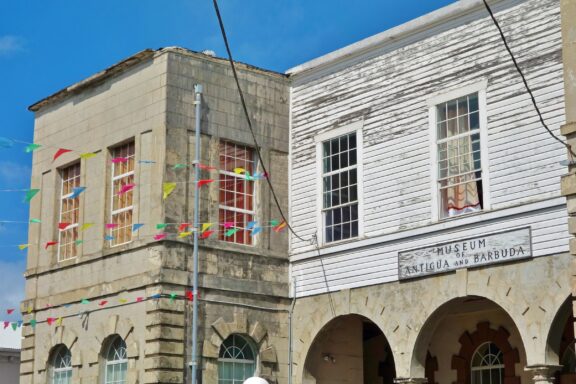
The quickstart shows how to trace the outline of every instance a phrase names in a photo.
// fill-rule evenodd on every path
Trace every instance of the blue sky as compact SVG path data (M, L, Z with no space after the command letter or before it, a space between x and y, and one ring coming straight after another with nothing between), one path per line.
M0 136L30 142L33 134L33 114L26 109L32 103L111 65L145 48L181 46L198 51L209 49L224 57L225 52L211 0L115 0L81 1L57 0L48 1L19 0L0 3ZM362 0L358 1L328 0L220 0L220 6L235 59L261 67L282 72L292 67L452 3L457 0ZM16 320L5 316L5 308L16 307L23 296L25 260L25 252L20 251L13 245L27 242L27 228L26 224L0 225L0 320ZM29 187L31 156L23 151L23 144L9 148L0 149L0 189ZM22 193L0 192L0 220L27 221L29 207L22 202Z

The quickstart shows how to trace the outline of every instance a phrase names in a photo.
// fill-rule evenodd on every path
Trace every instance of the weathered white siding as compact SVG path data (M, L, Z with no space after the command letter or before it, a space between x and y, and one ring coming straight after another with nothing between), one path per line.
M503 46L497 31L484 9L458 19L451 20L448 30L430 29L424 38L411 37L412 43L395 42L393 47L389 46L311 73L296 75L293 80L292 105L291 222L296 231L308 239L317 231L319 208L317 160L314 137L323 132L363 119L363 170L364 237L353 242L321 248L330 290L340 289L397 280L397 251L524 226L532 227L534 256L542 256L568 251L565 199L560 196L560 176L565 170L559 163L565 156L565 149L549 135L541 125L519 76ZM432 222L432 203L429 110L427 102L431 96L486 80L490 210L480 214L437 222ZM497 16L533 91L547 123L557 134L563 121L564 111L559 0L517 1L499 3ZM293 237L291 244L292 276L296 278L298 295L317 294L327 289L314 246Z

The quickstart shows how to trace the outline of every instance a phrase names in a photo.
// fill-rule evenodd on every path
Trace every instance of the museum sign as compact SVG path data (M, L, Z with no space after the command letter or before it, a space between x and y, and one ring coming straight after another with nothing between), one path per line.
M424 248L404 251L398 253L399 280L441 273L463 268L471 268L490 264L506 262L532 257L531 238L530 228L519 229L436 245Z

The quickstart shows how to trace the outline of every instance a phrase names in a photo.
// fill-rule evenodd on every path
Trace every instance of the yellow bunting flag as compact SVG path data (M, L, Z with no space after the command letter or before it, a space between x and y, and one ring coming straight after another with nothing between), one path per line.
M30 314L33 310L33 308L32 307L28 307L27 310L27 314Z
M81 225L80 230L83 231L87 229L88 229L94 225L94 223L85 223Z
M98 155L95 153L83 153L78 156L82 159L89 159Z
M201 232L205 232L208 229L214 224L211 223L203 223L202 226Z
M191 235L193 233L191 232L183 232L179 233L178 237L180 238L184 238Z
M22 244L17 247L21 250L23 250L29 247L29 244Z
M170 183L163 183L163 199L165 199L173 192L176 187L176 183L172 182L168 182Z
M128 300L124 298L119 298L118 301L123 304L126 303L127 303Z
M63 319L64 318L60 317L56 320L55 324L56 326L60 326L62 325L62 321Z
M242 168L238 167L239 168L234 168L234 173L238 174L242 174L246 172L246 170Z

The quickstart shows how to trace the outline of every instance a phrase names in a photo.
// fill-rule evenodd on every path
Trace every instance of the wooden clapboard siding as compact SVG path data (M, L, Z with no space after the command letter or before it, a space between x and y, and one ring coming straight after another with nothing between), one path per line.
M363 119L362 167L364 237L348 243L321 248L330 288L334 290L397 280L397 253L401 250L525 226L532 227L534 256L544 256L568 251L568 238L565 201L560 195L560 177L566 170L558 163L565 158L565 149L548 135L540 123L529 98L492 22L485 13L478 11L474 17L463 15L462 21L452 20L450 30L431 28L429 35L411 43L394 42L395 48L379 47L342 62L293 77L291 108L291 223L301 237L310 238L318 229L318 212L320 204L315 136L341 126ZM440 222L432 222L432 206L429 110L430 97L486 80L487 148L491 210L482 213ZM560 125L564 123L564 103L559 0L515 0L496 14L534 93L548 125L558 134ZM326 286L314 246L293 237L291 243L292 274L297 280L297 295L307 295L325 292Z

